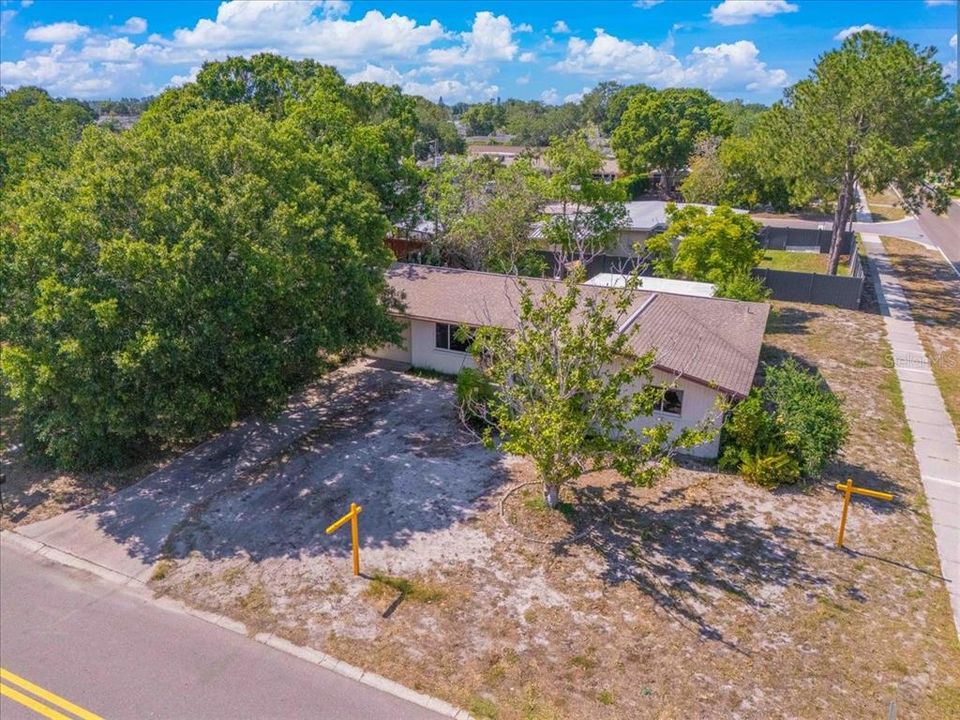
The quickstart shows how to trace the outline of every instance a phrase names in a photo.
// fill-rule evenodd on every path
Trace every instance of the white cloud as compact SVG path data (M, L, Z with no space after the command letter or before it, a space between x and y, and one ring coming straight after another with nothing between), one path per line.
M22 0L20 4L22 8L27 8L34 4L34 0Z
M573 93L566 95L563 99L563 103L577 103L581 101L586 93L590 91L590 87L585 87L579 92Z
M657 5L661 4L664 0L634 0L633 6L642 9L649 9Z
M87 40L79 54L79 58L87 60L107 61L111 62L126 61L134 59L136 54L136 46L125 37L106 40L102 38Z
M549 88L543 91L540 96L542 101L548 104L557 104L560 98L559 94L555 88Z
M947 6L956 4L957 0L925 0L925 5L930 7L937 6Z
M842 41L848 37L861 31L870 30L870 31L885 32L885 30L869 23L861 25L851 26L844 29L839 32L834 36L834 40Z
M0 12L0 37L5 36L9 26L17 14L17 10L4 10Z
M518 60L523 63L527 63L534 62L537 56L534 52L524 52L519 55Z
M387 17L377 10L368 11L362 18L352 21L341 18L342 5L313 0L298 3L273 0L251 2L232 0L220 4L215 20L200 19L193 28L177 29L169 39L152 34L148 40L157 47L149 51L158 62L183 63L222 58L229 54L251 54L271 51L294 57L310 57L322 62L339 63L350 61L358 62L373 57L403 57L412 55L425 46L445 36L442 26L435 19L425 26L412 19L395 14ZM318 9L322 11L322 18L314 14Z
M167 87L179 87L188 83L195 81L198 74L201 68L200 66L192 66L188 73L183 75L175 75L171 77Z
M553 25L551 31L556 34L568 34L572 31L564 20L557 20Z
M751 23L758 17L769 17L777 14L795 12L799 9L797 5L790 3L785 0L724 0L721 4L712 8L709 15L711 20L718 24L727 26L732 25L741 25Z
M442 97L446 100L475 102L495 98L499 90L499 86L479 80L469 80L463 81L454 78L438 79L422 82L417 79L417 71L402 73L392 66L387 68L367 63L364 69L347 76L347 81L351 83L368 82L375 82L388 85L399 85L405 93L422 96L434 101Z
M609 35L598 28L592 41L588 42L578 37L570 37L565 58L551 68L556 71L631 82L643 81L658 87L675 86L689 86L704 87L711 90L737 90L762 91L786 86L788 78L783 69L770 69L759 58L759 51L751 41L745 40L703 48L697 47L682 60L662 48L655 48L645 42L638 44Z
M956 50L958 46L958 35L955 33L951 38L949 42L949 46L954 49Z
M522 86L528 85L532 77L528 74L521 76L517 77L515 81L516 84Z
M533 28L531 24L527 23L522 23L514 27L514 32L521 33L529 33L533 32Z
M145 32L147 28L147 21L144 19L136 16L132 16L126 20L121 26L115 26L114 30L121 33L132 34L141 34Z
M25 33L25 38L31 41L54 44L69 43L86 35L90 32L89 28L74 22L58 22L47 25L43 25L31 28Z
M428 62L441 66L458 65L471 65L494 61L509 61L514 59L518 50L517 44L513 42L512 36L514 29L509 18L504 15L497 16L487 11L481 11L476 13L471 30L460 34L462 44L449 48L430 50L427 54Z

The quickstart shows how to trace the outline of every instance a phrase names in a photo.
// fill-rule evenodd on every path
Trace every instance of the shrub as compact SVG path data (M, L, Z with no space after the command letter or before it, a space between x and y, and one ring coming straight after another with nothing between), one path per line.
M744 449L739 452L740 471L744 478L751 482L767 487L773 487L783 484L792 484L799 479L800 469L796 460L785 451L770 446L762 451L754 453Z
M835 459L847 436L849 428L842 410L842 400L828 389L819 372L807 373L792 359L788 359L782 365L767 368L764 390L765 400L776 408L778 423L805 477L819 477L827 463Z
M754 276L749 272L741 272L730 277L717 284L717 295L721 297L739 300L756 302L765 300L770 296L771 292L762 279Z
M848 425L842 411L841 399L828 389L819 373L808 373L791 358L778 366L767 366L765 385L752 391L734 410L724 426L720 467L739 470L746 479L768 486L795 482L801 477L815 478L820 476L827 463L836 458L848 433Z

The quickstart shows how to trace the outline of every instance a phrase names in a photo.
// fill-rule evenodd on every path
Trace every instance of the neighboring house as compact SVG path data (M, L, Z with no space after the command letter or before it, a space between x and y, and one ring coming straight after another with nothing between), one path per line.
M650 417L637 417L637 428L668 421L678 430L707 420L719 427L722 419L716 411L718 401L742 399L752 387L769 308L766 304L639 290L632 292L632 304L623 329L635 328L631 343L637 354L656 349L653 382L669 389L660 408ZM394 315L403 323L402 345L388 345L372 351L370 355L454 375L465 367L476 367L465 345L454 336L460 326L493 326L509 329L515 327L521 290L515 277L447 268L397 263L387 271L387 280L406 306ZM690 451L695 455L712 458L718 455L719 437ZM527 277L525 281L536 295L557 282ZM604 288L586 285L582 288L585 295L609 292Z
M626 223L620 231L617 244L607 250L607 254L619 257L629 257L635 254L634 247L638 244L642 246L648 238L665 230L668 226L666 208L669 202L657 200L643 200L624 203L628 216ZM548 215L561 215L562 207L558 204L550 204L543 211ZM712 212L714 206L691 203L674 203L679 209L688 205L696 205ZM745 210L735 209L735 212L746 213Z
M705 297L714 297L716 293L716 287L713 283L709 283L651 276L643 276L639 278L641 289L651 292L663 292L682 295ZM611 273L600 273L585 281L587 285L603 287L625 287L630 275Z
M500 145L469 145L467 151L471 157L490 157L506 165L512 164L519 156L531 158L533 167L547 175L550 175L550 167L541 156L544 148L520 146ZM614 181L620 174L619 167L616 160L612 158L604 158L599 172L595 174L594 178L609 183Z

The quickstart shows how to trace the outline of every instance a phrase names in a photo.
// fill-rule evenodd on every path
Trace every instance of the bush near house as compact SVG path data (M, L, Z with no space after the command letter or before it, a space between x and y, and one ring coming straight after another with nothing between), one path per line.
M723 429L720 465L725 468L736 469L748 480L767 486L794 483L802 477L815 478L820 476L828 462L835 459L848 434L848 425L842 411L842 399L829 390L818 372L807 372L792 358L777 366L767 366L764 387L752 389L749 396L736 407Z

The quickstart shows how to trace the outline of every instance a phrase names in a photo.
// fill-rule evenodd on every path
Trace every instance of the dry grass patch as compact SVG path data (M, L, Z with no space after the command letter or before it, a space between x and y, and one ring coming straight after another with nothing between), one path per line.
M0 463L5 481L0 487L3 507L0 513L0 529L8 529L44 520L101 499L120 489L135 483L160 467L173 456L172 451L152 457L130 467L89 472L62 471L43 462L27 457L16 424L16 412L7 396L3 395L0 405Z
M865 195L875 222L897 220L905 218L908 215L902 206L899 196L891 189L878 193L868 193Z
M208 610L256 616L275 632L466 708L476 717L500 720L737 717L752 719L840 717L865 720L883 716L894 699L901 718L943 718L960 692L960 655L912 449L902 430L904 423L879 315L778 302L765 339L764 358L794 357L820 369L831 388L842 395L851 426L850 444L822 481L771 492L700 464L686 463L653 488L637 488L610 471L582 477L565 514L542 509L529 462L507 457L469 480L481 489L469 500L456 489L462 475L481 466L469 445L450 453L448 440L457 434L450 391L450 412L424 395L403 396L396 403L413 409L404 417L372 413L334 442L322 436L251 487L216 501L192 519L191 551L158 586ZM361 567L382 568L369 579L350 575L349 543L323 536L324 522L360 493L365 481L371 487L361 518ZM831 484L846 479L896 494L893 504L857 499L848 523L846 553L832 545L841 503ZM516 486L504 513L530 540L503 524L499 498ZM247 496L257 490L271 500L254 515ZM357 480L346 489L333 481L347 467ZM410 497L417 499L401 525L394 520ZM382 457L391 464L367 476L366 468ZM410 526L423 516L443 520L429 526ZM262 537L283 539L272 545L253 542Z
M890 237L881 237L884 247L897 273L898 280L905 290L920 338L955 428L960 434L960 280L939 253L914 243Z

